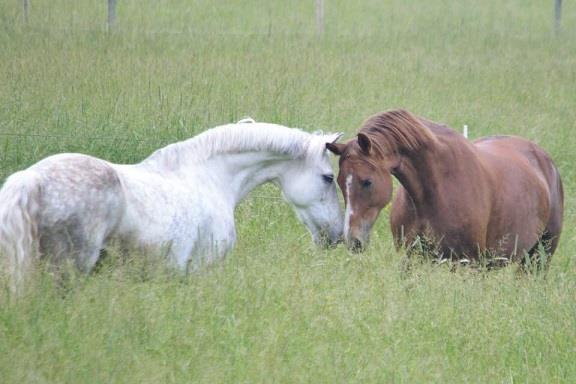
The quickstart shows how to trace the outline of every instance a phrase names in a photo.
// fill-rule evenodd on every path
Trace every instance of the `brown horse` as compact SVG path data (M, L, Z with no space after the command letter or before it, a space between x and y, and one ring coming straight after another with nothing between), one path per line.
M406 110L393 110L375 115L366 121L355 139L345 144L327 144L327 149L340 156L338 182L346 202L345 238L349 248L360 252L367 244L370 231L379 213L390 201L392 194L392 175L402 184L394 198L390 220L393 234L397 247L406 246L409 252L415 243L433 245L438 257L455 259L466 258L478 261L487 251L494 256L505 257L509 260L525 262L524 255L535 256L541 243L550 257L557 247L562 225L563 209L563 189L559 173L549 156L537 145L523 138L510 136L494 136L482 138L472 143L450 128L415 116Z

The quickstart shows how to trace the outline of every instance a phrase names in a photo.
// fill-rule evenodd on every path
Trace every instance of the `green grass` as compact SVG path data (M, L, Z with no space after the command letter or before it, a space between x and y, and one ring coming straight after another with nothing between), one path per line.
M259 189L237 209L238 244L225 261L182 279L137 258L126 264L110 260L99 273L73 280L66 293L55 287L48 274L41 274L26 296L14 303L5 291L0 292L0 379L1 383L42 382L66 383L111 382L488 382L576 382L576 238L575 225L576 39L576 7L564 1L563 32L557 38L552 33L553 1L535 1L326 1L326 35L316 38L313 1L119 1L117 31L107 34L105 1L32 1L29 22L24 24L19 1L0 1L0 179L53 153L79 151L119 162L137 162L162 145L191 136L210 127L246 116L310 130L343 131L349 139L368 115L397 106L460 129L467 123L472 137L494 134L518 134L536 141L550 153L562 172L566 195L565 224L560 246L547 277L517 275L512 267L486 274L463 269L453 273L424 263L407 276L402 274L402 255L394 252L384 211L374 231L370 250L359 256L340 248L327 252L312 248L308 235L273 186Z

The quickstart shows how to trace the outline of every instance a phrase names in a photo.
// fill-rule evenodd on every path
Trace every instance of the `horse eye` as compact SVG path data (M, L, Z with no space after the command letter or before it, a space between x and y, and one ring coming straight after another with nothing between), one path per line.
M331 174L325 174L321 176L326 183L331 184L333 182L334 178L335 177Z
M372 185L372 181L368 179L364 179L366 180L361 180L360 183L363 188L368 188Z

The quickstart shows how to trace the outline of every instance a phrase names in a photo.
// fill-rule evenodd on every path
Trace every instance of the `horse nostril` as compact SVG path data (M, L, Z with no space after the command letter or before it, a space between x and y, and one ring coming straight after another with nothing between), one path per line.
M363 247L362 243L359 239L355 238L352 238L349 245L349 249L352 251L356 253L361 252L363 251Z

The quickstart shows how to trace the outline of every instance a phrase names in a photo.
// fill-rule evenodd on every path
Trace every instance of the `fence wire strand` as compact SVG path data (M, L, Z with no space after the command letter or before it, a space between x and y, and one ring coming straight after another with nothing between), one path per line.
M4 132L0 132L0 137L6 137L29 138L41 138L64 139L74 139L97 140L105 140L115 141L119 140L124 141L151 142L162 144L169 142L168 140L160 141L156 139L150 138L142 138L120 137L108 137L86 136L79 136L81 135L74 136L60 135L38 134L25 134Z

